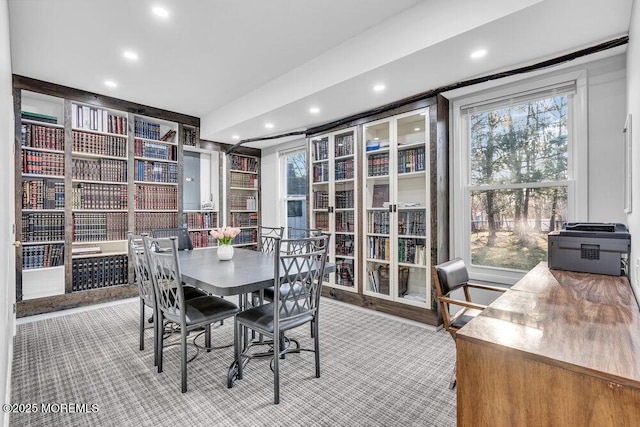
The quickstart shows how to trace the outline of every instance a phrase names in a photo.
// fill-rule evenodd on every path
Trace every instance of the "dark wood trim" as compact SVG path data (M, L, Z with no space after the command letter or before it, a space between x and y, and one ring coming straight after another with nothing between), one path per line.
M169 121L177 122L193 126L200 127L200 118L184 114L132 102L56 84L14 74L13 77L13 84L14 88L36 92L52 96L71 100L100 107L123 111Z
M322 289L322 295L329 298L380 312L397 316L422 323L438 327L441 323L436 312L426 309L373 297L371 297L358 293L350 292L324 286Z
M84 306L134 297L139 295L137 285L123 285L84 291L67 294L22 301L17 302L17 317L22 317L51 312Z
M22 197L23 193L22 182L22 159L21 153L22 147L22 142L21 121L14 119L14 163L15 201L14 205L15 231L15 240L23 242L24 238L22 235ZM19 248L15 248L15 266L16 294L16 301L21 301L23 296L22 266L23 262L22 246ZM21 104L22 100L20 90L13 88L13 95L14 117L20 117Z
M212 141L204 140L202 141L206 141L211 142L220 146L220 151L225 154L229 154L229 151L231 148L235 147L230 154L235 154L251 156L261 158L261 149L249 147L228 144Z

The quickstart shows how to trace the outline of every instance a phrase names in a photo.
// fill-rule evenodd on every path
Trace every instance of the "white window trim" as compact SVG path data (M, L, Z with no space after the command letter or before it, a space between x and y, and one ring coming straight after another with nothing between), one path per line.
M540 77L470 94L453 100L451 110L452 116L450 153L452 176L450 187L450 221L452 225L450 229L451 252L450 257L461 257L469 268L470 277L476 280L498 283L513 284L523 276L524 272L508 269L472 266L470 258L470 231L468 217L470 199L468 195L468 141L461 110L466 106L488 100L530 91L570 81L576 81L576 92L571 101L572 105L568 131L569 135L568 196L570 200L568 208L568 221L587 221L588 217L588 107L587 74L585 70L571 72L558 74L551 77Z

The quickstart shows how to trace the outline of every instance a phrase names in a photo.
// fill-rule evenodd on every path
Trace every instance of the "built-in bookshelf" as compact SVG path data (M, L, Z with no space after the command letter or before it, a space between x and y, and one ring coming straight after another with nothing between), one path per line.
M151 234L153 229L178 227L178 149L177 124L142 116L134 116L134 197L135 203L134 230L136 234L146 233Z
M363 294L397 302L431 309L430 263L431 253L430 249L429 162L426 142L429 131L428 111L419 110L402 115L364 125L363 167L366 171L364 190L364 207L363 266Z
M310 227L316 229L320 229L331 234L329 250L330 261L336 265L336 271L325 278L325 286L358 293L357 283L358 278L357 257L358 251L357 220L358 216L357 205L358 198L356 149L357 145L356 128L352 128L310 138L310 152L312 177L310 185L311 206Z
M230 154L225 157L228 165L227 184L227 202L228 208L227 225L240 228L241 232L234 240L234 246L255 246L257 242L257 233L260 222L259 211L259 157L240 154Z
M126 232L149 232L156 228L174 228L182 222L181 143L184 134L177 135L181 126L188 127L197 140L199 119L88 93L14 75L14 94L16 117L16 238L22 249L16 252L16 283L17 315L21 316L136 295L138 290L132 283L132 271L128 262ZM212 223L218 224L217 214L188 214L190 223L202 225L202 231Z

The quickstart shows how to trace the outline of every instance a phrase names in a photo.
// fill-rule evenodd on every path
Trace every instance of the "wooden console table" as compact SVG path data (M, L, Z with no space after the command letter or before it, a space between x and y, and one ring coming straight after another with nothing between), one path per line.
M627 278L547 269L546 263L540 263L515 285L457 333L457 414L459 426L640 426L640 312Z

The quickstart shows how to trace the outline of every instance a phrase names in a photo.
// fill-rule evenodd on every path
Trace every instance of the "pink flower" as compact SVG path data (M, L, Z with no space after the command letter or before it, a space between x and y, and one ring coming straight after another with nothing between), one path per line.
M211 236L218 240L219 244L230 245L235 237L239 234L241 230L237 228L225 226L225 227L215 229L210 231Z

